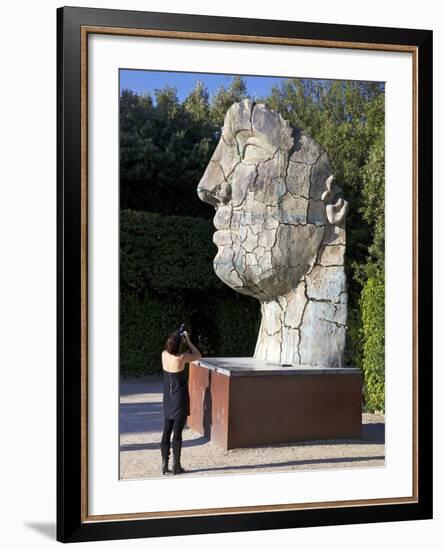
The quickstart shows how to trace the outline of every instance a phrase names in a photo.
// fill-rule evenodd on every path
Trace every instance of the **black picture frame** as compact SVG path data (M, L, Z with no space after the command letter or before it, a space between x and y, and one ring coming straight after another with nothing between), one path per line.
M267 20L70 7L57 9L57 128L58 138L57 161L58 195L57 204L58 224L57 255L58 301L57 360L57 541L68 542L291 528L300 527L427 519L432 518L432 180L432 31L424 30ZM83 274L87 273L87 265L82 259L82 233L85 221L82 212L82 180L86 169L82 146L82 134L85 130L82 115L82 28L137 29L179 33L205 33L222 36L268 37L335 46L340 44L371 45L376 49L402 46L416 54L416 134L415 145L417 189L416 255L417 269L416 285L417 375L416 383L417 489L414 501L330 507L314 506L309 508L269 510L246 513L217 513L176 517L165 517L110 519L88 517L84 501L87 479L82 463L84 459L85 425L84 410L86 397L81 375L81 366L85 359L87 334L82 327L82 313L85 303Z

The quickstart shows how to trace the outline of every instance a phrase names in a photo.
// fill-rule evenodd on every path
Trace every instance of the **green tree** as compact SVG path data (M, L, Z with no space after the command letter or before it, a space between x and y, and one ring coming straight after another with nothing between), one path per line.
M212 217L212 212L197 197L196 189L204 169L210 158L216 144L215 126L208 120L205 90L198 85L184 103L179 102L175 89L168 87L155 91L154 99L150 96L140 96L128 91L122 91L120 107L120 200L122 209L129 208L169 214L180 214L200 216L206 218Z
M194 88L184 101L185 110L190 113L192 118L200 123L207 125L210 117L209 94L207 89L201 81L197 81Z
M223 125L225 115L228 109L233 103L238 102L248 97L247 87L245 81L239 76L235 76L228 88L221 86L218 89L212 100L210 108L210 114L212 122L219 128Z
M383 274L385 262L385 204L384 200L385 190L385 143L384 120L384 99L382 94L369 104L367 108L368 115L371 120L369 127L371 134L372 142L363 172L363 192L364 200L361 209L362 216L372 229L372 241L369 247L369 257L366 269L367 276Z

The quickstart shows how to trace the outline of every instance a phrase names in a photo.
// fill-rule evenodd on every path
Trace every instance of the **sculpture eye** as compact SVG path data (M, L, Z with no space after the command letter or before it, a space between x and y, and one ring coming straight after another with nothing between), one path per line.
M264 147L262 142L258 138L254 137L249 137L243 146L242 151L242 161L246 164L255 164L270 159L272 156L268 150Z

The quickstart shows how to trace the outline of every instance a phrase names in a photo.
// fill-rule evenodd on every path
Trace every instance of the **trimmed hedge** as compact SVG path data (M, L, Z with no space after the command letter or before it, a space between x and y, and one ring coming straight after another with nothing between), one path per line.
M120 265L121 289L141 294L147 289L161 291L167 289L199 289L222 288L223 284L215 274L213 268L213 260L218 248L212 243L212 236L215 230L212 221L199 218L180 216L165 216L160 214L133 210L122 210L120 221Z
M369 277L364 286L361 297L362 330L363 336L363 355L362 366L364 374L365 390L365 399L366 409L372 412L376 411L385 412L385 290L384 279L382 275Z
M244 357L253 356L257 338L259 331L261 318L259 301L232 291L231 293L220 293L215 305L214 313L218 338L217 343L216 355Z
M181 321L185 321L193 341L205 356L249 356L253 354L260 322L260 304L256 299L238 294L220 281L213 271L213 259L217 250L212 242L213 224L208 220L125 210L121 212L120 345L120 367L122 375L141 375L159 373L161 368L160 355L168 334L177 329Z
M125 293L121 295L120 306L120 369L122 374L143 375L160 371L160 355L167 335L175 329L184 317L185 309L183 302L151 297L147 294L141 299L134 294Z
M160 297L153 293L146 292L142 300L133 294L125 293L121 295L120 324L120 366L122 375L142 375L160 372L161 366L160 357L167 335L176 329L183 319L189 328L192 340L205 356L253 356L260 320L259 301L249 298L218 291L182 293L180 299L177 293L173 300L167 296Z

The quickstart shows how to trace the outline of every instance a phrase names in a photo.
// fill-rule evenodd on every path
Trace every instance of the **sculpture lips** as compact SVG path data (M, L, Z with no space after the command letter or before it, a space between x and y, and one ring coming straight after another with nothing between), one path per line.
M213 243L217 246L232 245L232 243L231 230L227 229L217 230L213 235Z
M216 228L216 232L213 235L213 243L217 246L233 245L233 236L238 232L231 226L233 211L231 205L219 205L213 220L214 227Z
M232 208L229 206L219 206L213 220L214 227L218 230L222 230L229 229L231 220Z

